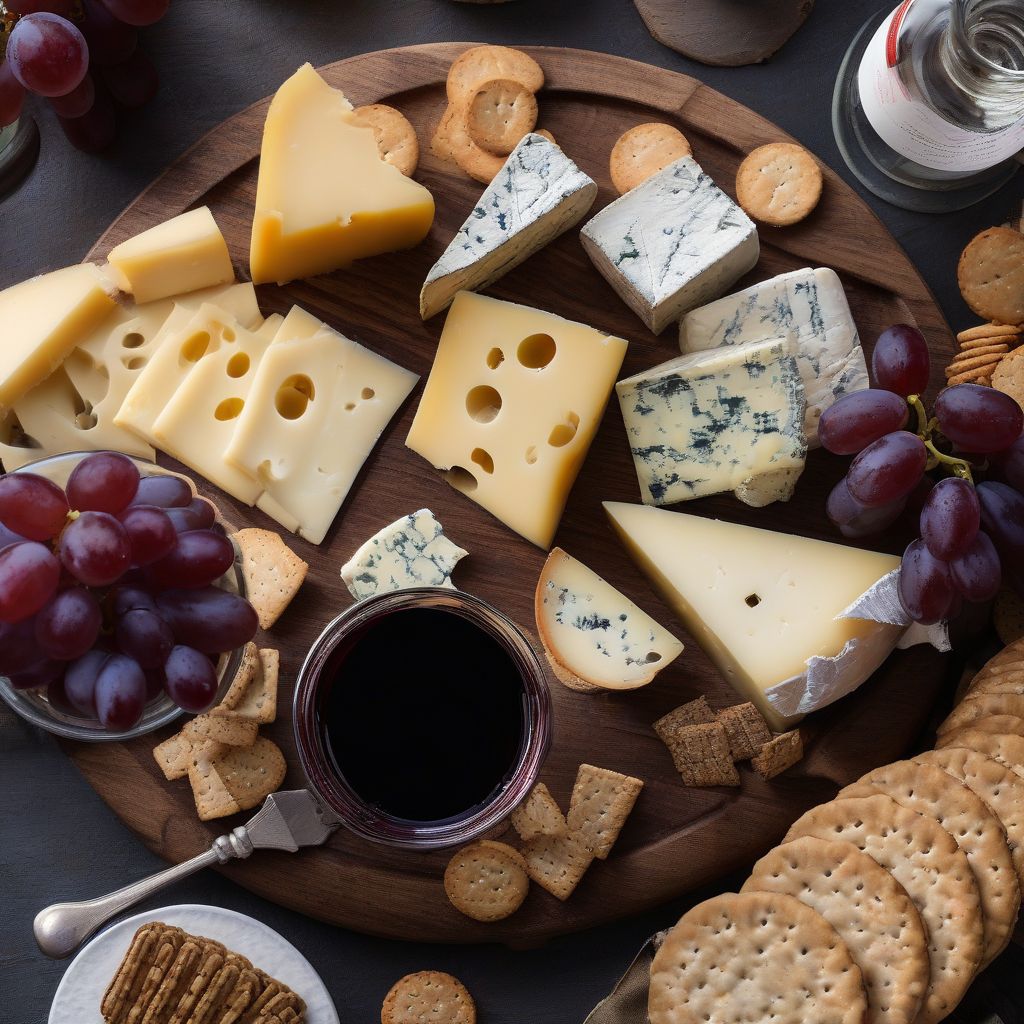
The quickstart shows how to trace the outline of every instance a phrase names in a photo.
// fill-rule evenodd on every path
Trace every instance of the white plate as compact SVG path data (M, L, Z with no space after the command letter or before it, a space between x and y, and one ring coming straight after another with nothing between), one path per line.
M124 955L136 930L144 923L158 921L179 927L193 934L215 939L287 985L304 999L307 1005L306 1024L339 1024L339 1018L325 986L311 965L293 945L267 926L247 916L219 907L203 905L177 905L151 910L119 922L97 936L78 954L65 973L55 995L49 1017L49 1024L103 1024L100 1008L101 999Z

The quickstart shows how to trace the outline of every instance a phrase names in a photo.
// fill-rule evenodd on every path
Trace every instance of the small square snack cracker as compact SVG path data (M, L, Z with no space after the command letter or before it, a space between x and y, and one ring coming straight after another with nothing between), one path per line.
M275 531L248 528L237 532L233 537L241 553L241 566L247 589L247 597L257 612L261 628L268 629L274 624L290 603L302 585L309 565L292 551Z
M593 854L583 843L571 835L561 836L539 836L524 845L523 852L527 865L527 871L531 879L563 902L572 894L592 862Z
M653 726L654 730L664 743L668 743L668 737L672 736L680 728L691 725L712 723L716 721L716 715L709 705L705 697L702 695L696 699L676 708L655 722Z
M672 755L676 767L687 786L740 785L740 778L732 759L724 726L717 722L682 727L662 738Z
M243 651L242 662L229 690L219 705L210 714L232 718L249 719L260 724L269 724L276 719L277 696L280 659L279 652L274 649L257 649L255 644L250 642Z
M194 741L212 741L229 746L238 747L249 747L255 742L259 725L257 721L239 717L235 718L210 714L200 714L183 728L181 732Z
M187 772L192 789L198 816L203 821L231 815L237 813L242 809L229 790L214 766L216 759L201 756L194 764L190 765Z
M242 811L250 809L261 803L265 797L279 788L286 774L286 762L279 748L269 739L260 736L250 748L233 747L225 754L211 761L200 761L196 769L207 781L214 774ZM221 792L215 783L208 782L215 792Z
M802 738L799 730L793 730L774 737L763 746L760 751L751 761L752 767L768 781L799 762L803 756Z
M642 780L587 764L582 764L579 769L571 800L567 821L572 836L584 844L599 860L607 858L644 785Z
M153 753L158 764L168 780L184 778L200 753L207 758L213 758L227 752L227 745L206 740L190 735L183 729L155 747Z
M758 754L764 745L771 740L772 734L761 714L752 703L748 702L726 708L719 712L717 717L725 729L731 754L734 761L748 760Z
M522 840L528 841L540 835L560 836L568 833L568 826L564 815L544 783L537 783L523 802L513 811L510 819L513 826Z

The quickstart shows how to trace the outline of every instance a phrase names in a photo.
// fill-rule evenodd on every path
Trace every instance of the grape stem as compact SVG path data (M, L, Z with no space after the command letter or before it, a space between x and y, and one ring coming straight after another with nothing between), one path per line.
M974 482L970 464L966 461L941 452L935 446L930 438L924 438L924 443L930 454L928 469L941 464L954 476L964 479L973 485Z
M927 438L931 434L932 425L929 421L927 411L919 395L914 394L907 397L906 402L914 412L917 420L917 427L915 432L923 439Z

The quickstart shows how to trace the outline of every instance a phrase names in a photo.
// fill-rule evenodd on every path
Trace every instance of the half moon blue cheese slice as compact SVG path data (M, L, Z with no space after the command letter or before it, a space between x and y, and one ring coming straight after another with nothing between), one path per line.
M842 284L835 272L827 268L807 268L783 274L689 312L680 323L680 350L685 353L790 336L807 396L805 431L810 447L818 447L817 425L823 411L844 395L870 386L863 350Z
M682 652L684 645L636 605L592 570L559 548L553 548L543 566L535 593L535 613L538 631L549 661L557 678L569 688L586 692L601 690L630 690L646 685Z
M429 509L424 508L405 516L385 527L364 543L341 569L341 577L354 598L360 600L382 593L415 587L437 586L455 589L450 577L458 562L468 554L445 535L442 526Z
M644 504L665 505L727 491L754 508L790 498L803 468L807 449L803 428L806 403L803 384L788 339L782 338L679 357L618 383L616 387Z
M575 224L588 212L597 194L597 184L574 164L557 145L537 134L529 133L518 143L444 253L428 273L420 294L420 315L425 321L449 306L455 294L461 290L476 291L494 282Z
M739 206L719 188L692 158L684 156L598 212L581 229L581 242L598 270L655 335L684 313L719 296L757 263L760 249L756 227Z

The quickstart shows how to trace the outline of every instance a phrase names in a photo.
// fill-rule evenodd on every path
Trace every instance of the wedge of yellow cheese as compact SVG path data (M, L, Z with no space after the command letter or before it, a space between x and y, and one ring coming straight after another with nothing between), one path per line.
M308 63L282 85L271 103L264 130L251 243L250 267L253 283L282 283L347 267L353 260L415 246L428 233L434 217L434 201L429 191L381 159L372 128L355 124L351 105L341 92L330 87Z

